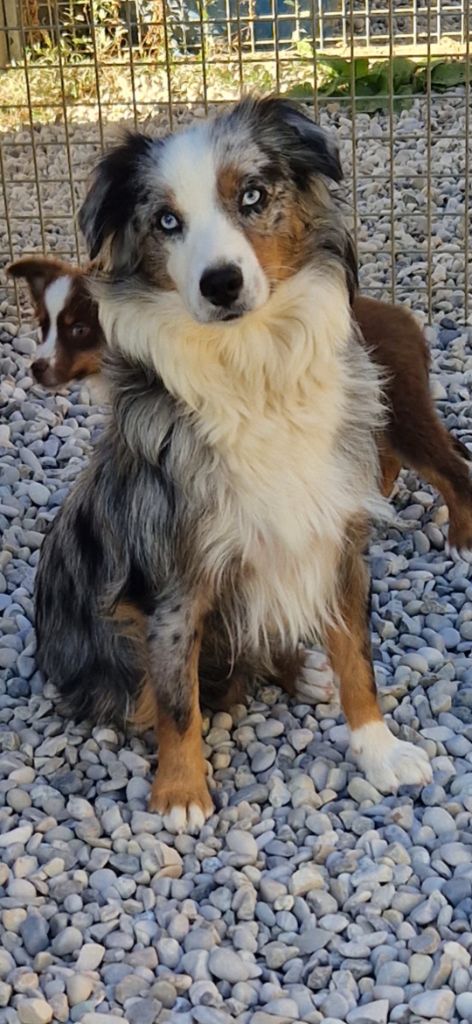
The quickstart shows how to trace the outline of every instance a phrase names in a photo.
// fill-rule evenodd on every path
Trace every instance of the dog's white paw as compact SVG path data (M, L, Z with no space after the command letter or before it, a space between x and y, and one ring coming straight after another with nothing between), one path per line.
M454 562L461 561L472 564L472 548L464 547L458 548L449 544L449 542L446 542L445 549L446 553Z
M337 691L333 672L324 653L318 650L306 650L305 655L305 663L296 685L295 698L299 703L313 704L322 703L330 703L336 695Z
M174 778L169 782L159 769L154 780L149 805L149 809L161 814L165 828L170 832L178 834L183 833L195 834L199 832L207 819L213 814L214 807L205 776L201 777L198 771L190 766L182 765L182 778L177 784Z
M167 813L163 816L163 823L166 830L172 833L177 834L185 833L192 834L196 834L200 832L210 812L203 809L198 803L192 803L186 807L182 806L175 806Z
M351 747L360 768L369 782L382 793L395 792L401 785L426 785L432 781L432 769L425 751L421 748L400 740L393 736L386 724L382 722L372 722L351 732Z

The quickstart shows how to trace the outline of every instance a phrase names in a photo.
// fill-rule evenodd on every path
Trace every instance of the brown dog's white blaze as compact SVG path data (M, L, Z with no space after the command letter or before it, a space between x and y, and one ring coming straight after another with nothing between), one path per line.
M67 384L72 380L95 375L101 371L104 338L98 319L98 308L88 291L86 274L78 268L61 261L39 256L24 258L12 264L8 271L13 278L26 280L40 325L42 341L37 350L31 369L36 381L46 387L57 387Z

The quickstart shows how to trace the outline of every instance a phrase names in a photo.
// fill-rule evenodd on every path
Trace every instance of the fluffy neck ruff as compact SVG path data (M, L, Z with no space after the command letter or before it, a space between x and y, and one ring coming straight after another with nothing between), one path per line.
M216 417L218 424L213 443L224 437L229 446L249 418L263 412L270 417L275 411L286 410L294 403L301 407L307 399L311 401L314 382L321 383L336 364L352 333L349 304L341 274L335 271L329 276L305 270L279 286L264 307L236 321L201 324L193 320L176 292L159 292L132 282L99 286L100 318L109 342L134 362L153 367L169 392L204 419Z

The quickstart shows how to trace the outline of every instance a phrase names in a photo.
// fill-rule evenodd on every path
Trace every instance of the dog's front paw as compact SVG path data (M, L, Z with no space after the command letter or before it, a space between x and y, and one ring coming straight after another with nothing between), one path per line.
M426 785L432 781L432 770L427 755L423 749L405 741L401 741L394 737L384 722L373 722L351 731L351 747L360 768L370 783L382 793L396 792L400 785Z
M205 779L198 783L194 781L185 785L184 781L178 785L168 786L159 777L159 771L153 783L150 801L150 810L160 813L163 817L164 827L171 833L198 833L214 810L214 806Z
M455 544L453 544L448 541L446 542L445 549L447 556L455 562L462 561L468 563L472 563L472 531L471 533L457 540ZM451 537L451 529L449 534Z
M331 703L337 692L333 671L324 653L318 650L306 650L304 664L295 688L294 698L300 703L315 705L319 703Z

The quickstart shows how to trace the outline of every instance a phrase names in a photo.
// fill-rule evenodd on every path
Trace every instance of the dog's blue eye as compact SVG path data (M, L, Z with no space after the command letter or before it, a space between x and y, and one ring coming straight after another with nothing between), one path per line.
M256 188L252 188L245 191L242 196L241 203L242 207L249 207L254 206L259 203L262 197L262 191Z
M174 233L180 230L181 226L181 222L176 215L168 211L162 214L159 222L161 227L165 232L170 233Z

